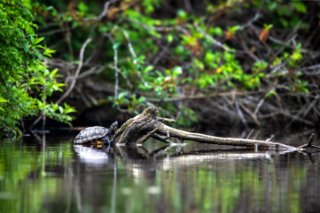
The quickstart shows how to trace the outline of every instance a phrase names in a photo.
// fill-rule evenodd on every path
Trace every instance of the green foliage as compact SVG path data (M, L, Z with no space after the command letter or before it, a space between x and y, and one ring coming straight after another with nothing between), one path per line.
M71 60L76 56L72 53L79 50L83 42L89 34L97 43L105 37L104 50L99 56L100 61L94 63L109 64L114 64L114 56L116 51L118 59L117 64L120 71L118 96L107 99L117 107L133 112L138 112L140 107L148 105L153 101L160 102L161 107L175 117L182 111L186 117L182 123L189 125L196 120L196 116L187 105L180 106L174 102L166 103L171 99L188 96L195 93L206 94L237 90L244 92L264 91L271 96L277 93L277 88L272 89L274 81L283 84L292 93L305 93L309 91L309 83L302 74L296 71L305 57L302 45L295 41L289 44L281 41L287 39L287 35L297 26L302 30L309 25L300 17L306 13L306 4L302 2L292 2L285 4L277 0L260 1L260 0L246 2L236 1L203 4L205 9L193 13L182 7L174 6L169 1L149 0L144 0L133 4L132 1L123 1L109 5L109 9L104 19L94 22L87 21L101 13L101 6L98 1L79 1L68 5L63 1L54 1L47 3L47 7L41 7L46 16L40 15L39 20L43 23L42 28L46 30L46 24L51 22L61 27L68 26L71 33L57 47L58 52L64 60ZM101 74L107 81L115 81L112 68ZM220 20L215 20L220 14L224 14ZM68 38L72 34L72 39ZM51 41L51 36L47 39Z
M41 112L50 117L65 122L70 122L70 116L66 115L71 111L70 107L66 107L67 110L57 111L51 104L47 104L47 98L56 91L61 91L63 84L56 82L57 70L49 71L44 61L46 56L50 56L54 51L49 49L42 44L44 37L38 37L35 33L36 26L33 22L33 17L31 11L31 1L25 0L21 1L13 0L5 0L0 2L0 59L1 57L0 69L0 135L18 132L17 128L22 118L29 116L35 116Z
M300 17L296 14L304 14L308 11L307 10L306 4L301 1L293 1L289 3L291 4L284 4L283 1L279 0L267 0L269 1L265 1L265 5L268 10L267 10L271 16L272 20L275 26L278 26L286 28L292 28L296 26L297 26L297 24L301 22L301 21ZM256 1L257 5L261 3L261 1Z

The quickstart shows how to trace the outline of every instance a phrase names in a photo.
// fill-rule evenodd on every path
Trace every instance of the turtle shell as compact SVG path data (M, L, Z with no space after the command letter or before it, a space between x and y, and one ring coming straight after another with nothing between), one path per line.
M94 127L89 127L84 129L75 137L74 142L75 144L79 144L86 143L91 141L100 139L104 137L109 133L109 129L104 127L98 126L92 126Z

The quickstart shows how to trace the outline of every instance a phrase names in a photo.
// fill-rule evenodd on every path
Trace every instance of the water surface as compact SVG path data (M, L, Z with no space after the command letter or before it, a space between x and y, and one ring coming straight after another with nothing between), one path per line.
M237 149L229 150L222 149L216 146L200 145L194 143L181 147L164 147L160 142L150 141L143 147L123 147L116 150L110 150L109 155L104 152L81 147L74 147L71 140L74 135L60 136L53 134L48 134L35 137L27 137L20 141L11 141L5 140L0 142L0 212L178 212L312 212L317 212L320 208L320 153L313 153L309 155L298 153L281 154L272 152L246 152ZM307 139L303 136L296 137L292 135L280 140L293 144L298 144Z

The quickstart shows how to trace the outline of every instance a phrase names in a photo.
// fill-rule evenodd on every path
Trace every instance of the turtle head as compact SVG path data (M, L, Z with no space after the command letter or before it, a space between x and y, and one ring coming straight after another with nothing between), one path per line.
M118 128L118 121L113 122L110 126L109 131L110 131L110 135L113 135Z

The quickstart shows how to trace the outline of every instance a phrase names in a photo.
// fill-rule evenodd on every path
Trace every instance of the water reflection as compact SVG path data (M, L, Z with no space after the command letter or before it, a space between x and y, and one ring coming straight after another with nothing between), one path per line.
M108 163L108 159L110 158L110 154L108 154L108 150L93 149L88 147L86 147L79 145L74 145L74 151L76 152L79 159L82 162L89 163L87 164L101 165L103 166Z
M89 148L73 146L71 142L73 137L54 137L49 135L45 138L31 139L20 142L4 141L0 142L0 212L313 212L320 208L319 199L320 192L319 173L320 153L314 153L307 155L298 153L284 154L273 152L249 152L241 150L227 150L220 147L206 146L194 144L184 146L172 147L159 146L151 141L144 147L119 147L108 150L93 150Z

